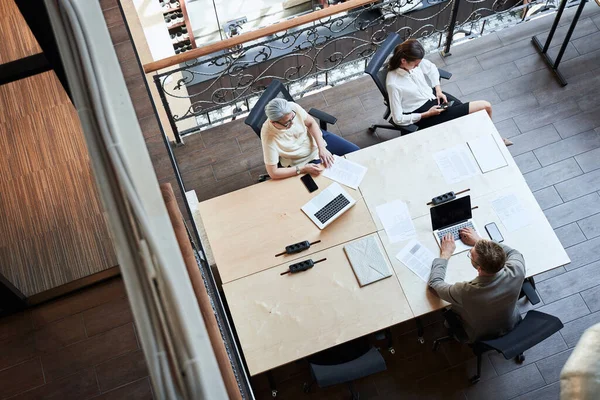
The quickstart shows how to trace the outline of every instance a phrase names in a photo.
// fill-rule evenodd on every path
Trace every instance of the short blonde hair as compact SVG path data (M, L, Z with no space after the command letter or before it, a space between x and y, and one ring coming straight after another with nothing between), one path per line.
M493 241L482 239L477 242L474 247L477 254L477 265L485 272L495 274L503 268L506 262L506 255L502 247Z

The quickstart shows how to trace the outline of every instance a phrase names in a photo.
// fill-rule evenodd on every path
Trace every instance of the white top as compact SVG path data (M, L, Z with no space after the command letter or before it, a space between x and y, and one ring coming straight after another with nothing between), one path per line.
M412 112L420 107L428 101L437 98L433 95L432 88L440 84L440 79L438 70L435 64L425 59L417 67L408 72L400 68L389 72L386 79L386 86L388 93L391 113L394 123L405 126L418 122L421 118L420 113L402 114Z
M308 114L302 107L295 103L291 103L292 109L296 114L292 124L288 129L276 129L269 120L265 121L261 129L261 139L265 165L276 165L279 161L284 167L308 164L308 162L319 158L317 145L313 138L309 133L305 124Z

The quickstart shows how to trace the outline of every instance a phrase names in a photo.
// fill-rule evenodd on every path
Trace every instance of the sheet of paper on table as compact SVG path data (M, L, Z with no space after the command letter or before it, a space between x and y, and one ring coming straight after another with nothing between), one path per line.
M473 156L466 143L458 145L438 152L433 155L433 156L447 183L452 184L462 181L480 173L474 160Z
M367 168L361 165L338 156L334 154L334 162L332 166L324 170L323 175L324 176L339 183L354 189L357 189L364 177L367 171Z
M415 239L412 239L395 257L426 283L428 282L431 270L432 263L436 256L427 248Z
M406 203L400 200L396 200L391 202L380 205L376 207L376 212L384 227L390 243L395 243L400 241L409 239L417 235Z
M508 165L498 146L492 135L487 135L467 143L474 156L476 161L480 168L482 173L485 173Z
M513 192L502 196L492 201L492 206L496 214L497 214L501 221L508 231L515 231L530 224L530 220L526 209L520 200Z

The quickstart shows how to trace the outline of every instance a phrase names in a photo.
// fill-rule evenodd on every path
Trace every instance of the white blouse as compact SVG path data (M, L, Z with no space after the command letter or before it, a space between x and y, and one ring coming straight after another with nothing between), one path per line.
M405 126L418 122L421 118L421 113L410 113L420 107L428 101L436 98L433 93L432 88L440 84L440 79L438 70L435 64L425 59L417 67L408 72L401 68L388 72L386 80L386 87L388 92L391 114L395 124Z

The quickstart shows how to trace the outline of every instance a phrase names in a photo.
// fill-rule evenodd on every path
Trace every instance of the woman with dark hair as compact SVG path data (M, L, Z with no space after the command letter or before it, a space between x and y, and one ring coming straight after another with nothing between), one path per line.
M488 101L480 100L455 105L445 108L439 106L448 102L448 98L441 89L438 69L433 63L425 59L425 51L422 45L415 39L409 39L396 46L387 66L388 70L386 82L392 118L395 124L402 126L414 124L422 129L479 111L486 110L491 120L492 114L492 107ZM513 143L504 139L506 146Z

